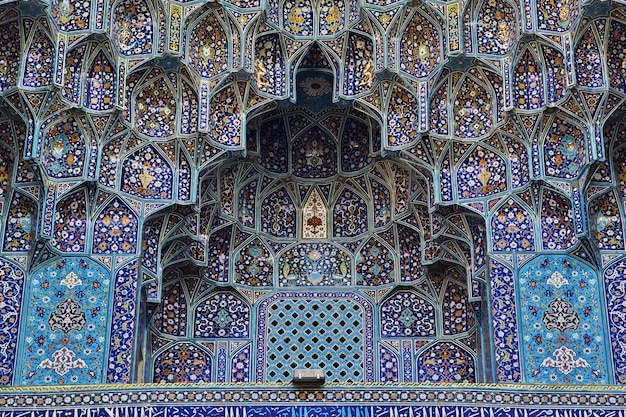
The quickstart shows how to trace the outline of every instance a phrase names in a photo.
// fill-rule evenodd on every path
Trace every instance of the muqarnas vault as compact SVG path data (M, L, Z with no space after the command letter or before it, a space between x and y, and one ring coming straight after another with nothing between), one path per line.
M259 0L185 1L166 0L0 1L0 379L2 386L151 382L289 383L293 369L322 368L329 383L508 382L555 384L626 384L626 251L623 243L626 193L626 7L619 2L566 0L538 1Z

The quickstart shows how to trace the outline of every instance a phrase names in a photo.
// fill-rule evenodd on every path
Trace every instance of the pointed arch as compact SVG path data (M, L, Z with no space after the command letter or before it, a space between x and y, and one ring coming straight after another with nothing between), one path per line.
M235 255L233 260L234 266L234 272L233 283L251 287L269 287L273 285L274 259L272 253L260 238L254 238L242 247Z
M445 43L443 30L437 22L429 16L421 9L417 9L406 26L400 38L400 69L413 77L420 79L427 78L438 68L444 57L444 47Z
M34 199L19 191L13 190L11 200L5 222L2 248L4 252L28 252L35 237L35 233L38 215L38 204Z
M579 39L574 49L576 73L576 82L581 86L591 88L600 88L605 87L605 74L602 56L602 50L598 35L596 34L595 23L588 24L583 34Z
M589 203L589 222L592 236L599 250L623 250L625 246L624 239L624 217L620 207L620 201L615 190L609 187L609 190L593 198Z
M506 191L508 174L507 165L503 158L497 153L490 149L480 145L477 145L460 164L457 169L456 176L457 190L459 199L467 199L483 197Z
M230 51L229 34L224 24L214 11L209 11L196 21L190 24L187 34L187 58L191 67L201 78L210 79L218 76L227 71L231 52Z
M60 117L43 132L43 141L42 164L44 171L49 177L58 179L82 177L84 173L88 148L83 128L76 117L70 115L65 117Z
M109 254L133 254L137 253L138 245L138 229L139 223L137 215L125 204L121 198L115 197L101 210L95 219L93 227L92 250L93 253Z
M157 20L155 17L156 13L150 0L119 0L112 5L110 33L113 44L121 55L127 57L140 57L154 54L157 49L157 42L156 35L158 32Z
M482 137L491 132L495 124L493 114L495 107L495 101L493 95L484 83L473 77L466 75L455 87L454 97L453 129L452 131L454 136L465 139Z
M317 187L312 187L312 189L303 203L302 208L302 238L307 239L325 239L328 235L328 231L327 206Z
M492 213L490 221L491 235L491 250L495 252L526 252L535 250L535 235L533 214L512 198L510 198L503 203Z
M177 111L178 106L177 97L174 92L174 88L165 76L156 76L152 78L148 78L149 82L143 85L134 97L132 105L134 110L134 122L138 132L150 138L162 139L171 137L175 135L177 131L176 127Z
M97 111L108 111L114 109L116 103L117 93L117 73L115 68L112 63L113 60L103 47L95 52L91 61L87 66L85 83L83 89L83 104L86 109Z
M548 127L543 136L543 142L542 146L543 150L544 175L548 177L567 179L574 179L581 173L588 161L586 141L587 132L584 128L564 117L557 115L552 118L549 123L545 123Z
M23 71L21 83L23 87L30 88L47 88L51 86L53 69L54 55L55 48L51 40L48 32L42 23L37 23L32 30L33 33L26 47L26 53L23 65Z
M368 232L368 209L365 200L356 190L346 187L341 192L335 202L333 208L333 237L354 237Z
M536 110L541 109L544 105L544 84L542 70L536 57L529 47L520 56L514 70L514 77L513 81L516 106L520 109L525 110Z
M516 6L510 4L507 0L495 1L484 0L479 3L476 14L476 27L477 53L481 55L501 56L509 54L515 47L518 34L519 13Z
M296 238L297 234L297 213L296 206L292 197L286 187L282 186L274 190L263 199L260 206L261 216L261 231L277 238L290 239Z
M62 198L56 203L56 211L54 217L54 226L53 237L50 244L61 252L70 253L80 253L85 252L88 228L88 211L86 190L83 188Z
M566 250L573 246L578 240L575 234L574 217L572 204L570 199L558 192L543 186L541 197L541 210L540 214L541 220L541 228L542 246L544 250Z
M171 163L153 145L149 144L136 150L124 158L122 165L120 186L120 190L125 193L145 199L168 200L173 198L174 179Z
M360 249L355 259L356 269L356 284L359 286L377 286L395 283L396 279L395 274L395 257L393 251L388 248L386 244L376 237L371 237Z

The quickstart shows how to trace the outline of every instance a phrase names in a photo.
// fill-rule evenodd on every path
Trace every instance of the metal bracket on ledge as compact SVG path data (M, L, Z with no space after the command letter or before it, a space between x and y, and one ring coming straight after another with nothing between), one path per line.
M293 372L292 383L297 384L320 384L320 385L325 383L325 375L322 369L316 368L318 369L295 369Z

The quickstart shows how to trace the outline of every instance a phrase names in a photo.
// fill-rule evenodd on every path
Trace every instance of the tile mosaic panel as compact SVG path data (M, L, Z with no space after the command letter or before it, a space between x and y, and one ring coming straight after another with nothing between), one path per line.
M36 222L37 216L37 206L34 200L22 193L14 191L8 209L4 225L3 244L2 248L4 252L28 252L35 235Z
M475 359L461 347L451 342L438 342L427 349L419 355L417 359L418 377L418 382L432 382L436 383L445 382L475 382L476 376Z
M395 282L395 254L386 246L382 242L375 238L370 238L360 250L355 259L356 265L356 284L360 286L376 286L393 283Z
M568 121L560 118L555 118L552 122L544 140L543 149L545 165L544 170L544 174L548 177L552 177L566 179L573 179L579 174L586 161L586 157L585 146L583 145L584 133L580 128Z
M364 382L364 357L365 343L363 331L365 317L361 306L351 300L325 299L318 300L282 299L268 306L267 313L267 347L265 352L267 363L266 378L267 382L290 381L293 369L312 368L323 368L327 379L334 382ZM293 344L297 341L297 350L291 351L284 348Z
M589 208L589 220L592 236L600 250L620 250L624 249L624 221L615 191L610 191L593 199Z
M105 361L105 348L108 337L107 326L109 310L110 274L103 266L87 258L68 257L47 264L33 273L29 286L26 307L28 311L21 356L20 385L94 384L102 381L103 365Z
M494 252L507 251L517 251L526 252L535 250L535 234L533 217L531 213L513 199L509 199L506 203L500 206L497 211L492 214L491 223L491 231L492 249Z
M87 76L85 85L83 102L86 108L96 111L103 111L112 110L116 104L117 90L117 75L114 67L106 53L101 50L92 61L87 71Z
M87 204L86 195L84 190L80 190L59 200L57 204L54 221L54 236L50 244L60 251L68 253L78 253L85 252L88 225L87 212Z
M152 54L156 50L155 25L154 11L148 5L148 3L140 0L123 0L115 4L117 6L112 10L111 31L113 43L121 55L125 57L139 56Z
M115 275L114 288L112 299L113 303L111 318L111 331L108 355L106 381L110 383L127 383L131 381L133 366L135 362L133 348L137 325L135 321L137 305L137 296L138 278L137 274L138 263L134 261L123 266Z
M604 272L604 281L605 295L608 313L608 327L611 340L611 349L613 357L613 364L615 372L615 382L619 384L626 384L626 328L624 324L624 318L626 302L626 261L622 259L606 268Z
M30 87L34 88L47 87L52 84L52 68L54 57L54 48L49 36L39 25L34 34L26 54L25 67L22 79L22 85L25 87Z
M314 127L309 130L305 131L299 138L295 139L292 145L292 172L294 176L301 178L328 178L334 176L337 172L337 146L335 140L327 133L318 127Z
M458 193L459 199L463 199L480 198L504 191L508 188L507 183L507 169L506 164L502 157L487 148L480 147L475 148L457 169L456 180L458 187Z
M278 285L282 287L317 286L344 286L352 284L352 258L349 254L338 247L327 243L301 243L289 249L280 255L278 263L279 276Z
M333 208L333 235L337 238L346 238L355 237L363 234L368 231L368 208L366 203L362 196L349 188L345 188L338 197ZM378 222L382 221L381 217Z
M198 346L190 343L179 343L168 348L158 355L155 360L153 382L159 383L164 382L178 383L181 382L210 382L212 370L212 357L204 350Z
M435 316L435 309L432 303L415 291L398 291L381 304L380 319L380 331L382 337L423 337L436 336L437 332Z
M254 287L264 287L273 285L273 273L274 271L273 258L268 248L258 238L251 241L241 248L233 258L234 268L234 282L243 285Z
M531 383L608 384L608 360L603 341L606 339L603 320L599 305L599 283L597 275L590 267L581 261L569 256L552 256L542 255L520 268L518 278L519 286L522 351L524 363L525 380Z
M122 172L121 191L144 199L168 200L172 198L173 188L174 183L173 178L173 174L171 166L155 147L149 145L136 151L125 158L122 164Z
M93 228L93 238L92 249L93 253L111 254L112 253L133 254L137 252L138 227L138 218L121 199L116 197L104 208L96 218Z
M194 337L199 338L248 338L250 335L250 309L246 302L238 296L233 293L227 292L218 292L213 294L196 306L194 313Z
M516 300L516 287L514 273L509 266L495 260L490 260L490 276L492 292L492 320L495 356L496 362L496 380L500 382L522 382L521 358L519 337L517 328L518 324Z
M4 57L2 61L3 70L0 76L0 91L4 92L17 85L18 72L20 65L20 42L19 44L20 35L19 22L15 20L3 24L0 28L0 37L2 40L0 48L0 55Z
M442 28L430 21L422 12L418 11L413 14L412 19L402 37L400 44L400 69L417 78L426 78L435 70L442 58Z
M542 197L541 220L541 230L543 250L565 250L571 247L578 241L574 234L573 213L571 201L560 193L545 189Z
M23 298L25 279L25 273L20 267L4 259L0 259L0 298L2 301L0 304L0 315L4 318L0 329L0 386L10 385L14 383L14 377L16 369L16 355L18 344L18 336L20 325L20 319L23 302Z
M163 297L161 302L154 313L153 320L153 327L158 331L163 334L172 336L183 337L187 336L187 325L188 303L181 282L177 282L168 286L163 289Z
M44 139L43 158L42 163L48 176L58 179L80 177L83 173L87 151L87 147L84 134L77 120L72 116L53 125L46 131Z

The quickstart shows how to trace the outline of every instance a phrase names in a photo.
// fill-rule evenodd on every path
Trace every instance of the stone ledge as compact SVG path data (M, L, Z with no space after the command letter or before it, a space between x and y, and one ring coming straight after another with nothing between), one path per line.
M420 416L439 410L444 416L451 412L455 415L467 415L471 410L483 412L503 412L507 409L544 410L582 409L599 411L622 410L613 416L626 417L626 386L543 386L504 384L380 385L329 385L322 388L295 387L291 385L175 384L142 384L138 385L111 385L36 387L13 387L0 389L0 417L22 416L18 413L26 410L57 409L76 410L72 415L108 415L104 410L126 410L123 415L162 415L183 414L202 409L201 415L218 415L238 417L253 416L307 416L311 406L315 404L315 411L311 416L322 416L370 417L391 413L389 417ZM286 409L292 410L284 415ZM267 410L261 412L259 407Z

